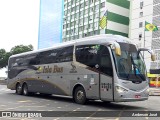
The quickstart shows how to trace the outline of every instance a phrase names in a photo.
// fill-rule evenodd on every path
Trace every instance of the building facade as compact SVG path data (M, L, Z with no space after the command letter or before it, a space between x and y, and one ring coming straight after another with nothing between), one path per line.
M40 11L39 26L39 30L38 45L38 49L40 49L50 47L57 43L61 42L62 40L62 27L63 11L63 0L40 0Z
M147 69L148 70L151 68L160 68L160 47L160 10L159 11L160 5L160 0L131 0L131 4L130 9L131 9L130 16L130 31L129 35L130 39L136 43L139 47L143 47L155 50L156 54L156 57L157 61L155 62L151 62L150 55L149 53L145 52L144 57L146 63ZM159 30L157 31L145 31L145 21L146 21L157 26L158 26Z
M130 5L130 1L126 0L64 0L64 7L63 26L63 31L62 38L63 42L72 40L89 36L91 36L99 34L116 34L128 37L129 31L129 17ZM107 10L108 11L107 14L107 25L105 29L103 29L99 26L99 22L102 17L106 11Z

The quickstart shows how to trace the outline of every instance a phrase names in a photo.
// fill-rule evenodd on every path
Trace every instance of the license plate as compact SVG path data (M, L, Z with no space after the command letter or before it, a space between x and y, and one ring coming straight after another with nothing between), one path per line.
M141 95L135 95L135 98L141 98Z

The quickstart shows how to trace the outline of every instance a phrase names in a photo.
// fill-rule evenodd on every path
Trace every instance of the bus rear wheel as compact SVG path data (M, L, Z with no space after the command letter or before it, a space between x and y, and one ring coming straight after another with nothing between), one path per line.
M17 83L16 88L16 93L19 95L23 94L22 93L22 88L20 83Z
M24 85L23 83L23 88L22 89L23 95L27 96L28 94L29 96L28 87L26 83Z
M85 91L83 87L80 86L75 89L73 97L75 102L79 104L85 104L86 100L86 95Z

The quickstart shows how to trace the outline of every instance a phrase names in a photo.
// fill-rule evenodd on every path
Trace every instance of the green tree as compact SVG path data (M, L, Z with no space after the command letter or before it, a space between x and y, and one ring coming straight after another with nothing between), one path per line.
M11 48L10 52L6 52L5 49L0 49L0 69L7 66L8 64L8 60L11 55L13 55L25 52L32 51L33 50L33 46L31 45L26 46L22 45L18 45L16 46L12 48Z
M0 68L6 67L5 66L5 57L6 53L5 49L0 49Z
M22 45L18 45L12 48L11 49L10 51L11 55L17 54L25 52L32 51L33 50L33 46L31 45L26 46Z

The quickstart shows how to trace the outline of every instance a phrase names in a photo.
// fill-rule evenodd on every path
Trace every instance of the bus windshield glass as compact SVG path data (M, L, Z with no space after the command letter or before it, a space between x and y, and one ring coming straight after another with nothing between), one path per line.
M121 54L122 52L121 56L117 56L113 50L113 53L115 57L116 66L117 70L118 77L122 79L133 81L145 81L146 79L146 70L144 62L140 53L139 55L136 47L136 46L132 44L124 43L119 43L121 48Z

